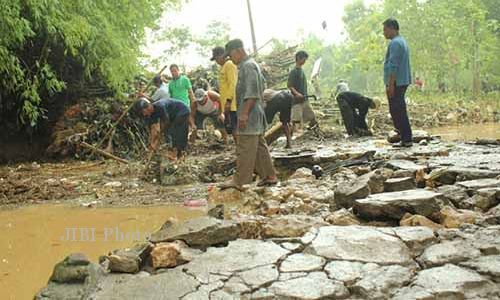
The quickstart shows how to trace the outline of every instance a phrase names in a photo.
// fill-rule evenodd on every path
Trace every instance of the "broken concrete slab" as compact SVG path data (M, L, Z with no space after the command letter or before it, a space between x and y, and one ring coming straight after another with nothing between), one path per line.
M280 272L305 272L318 271L322 269L326 262L324 258L310 254L297 253L289 256L281 263L280 268Z
M448 264L455 264L475 258L481 255L480 251L476 249L466 242L462 241L445 241L439 244L435 244L425 249L419 260L425 268L429 268L443 265Z
M357 178L353 181L342 184L335 190L334 199L333 198L334 203L330 203L331 207L338 208L349 208L353 206L354 200L358 199L362 199L371 194L379 193L383 192L384 188L384 177L378 172L371 172Z
M484 178L482 179L478 179L466 181L457 182L457 185L467 189L470 190L477 190L487 188L500 187L500 181L499 179L489 178Z
M393 178L387 179L384 183L384 191L387 192L394 192L407 190L411 190L416 188L416 183L414 178L412 177L402 177L400 178Z

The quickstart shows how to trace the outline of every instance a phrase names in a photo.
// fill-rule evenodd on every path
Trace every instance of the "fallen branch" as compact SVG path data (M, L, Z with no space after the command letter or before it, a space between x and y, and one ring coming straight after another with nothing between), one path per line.
M80 145L91 150L100 154L105 157L115 160L122 163L128 164L129 162L126 160L109 153L103 150L97 148L85 142L81 142Z

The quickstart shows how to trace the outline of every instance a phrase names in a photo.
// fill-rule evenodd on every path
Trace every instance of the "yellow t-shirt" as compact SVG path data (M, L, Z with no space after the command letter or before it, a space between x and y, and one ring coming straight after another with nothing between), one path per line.
M219 80L219 86L221 105L224 109L227 99L231 100L231 111L237 111L236 91L237 73L237 68L235 64L231 60L227 60L222 67L220 71Z

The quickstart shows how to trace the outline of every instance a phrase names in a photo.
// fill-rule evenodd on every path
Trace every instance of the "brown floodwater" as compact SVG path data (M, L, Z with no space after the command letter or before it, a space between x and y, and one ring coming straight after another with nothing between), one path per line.
M146 236L159 228L168 218L174 218L181 221L205 214L205 210L195 208L191 209L177 205L154 207L112 208L85 208L49 205L39 205L13 210L0 211L0 227L2 235L0 239L0 283L1 299L32 299L35 293L47 283L55 264L65 258L71 252L82 252L93 261L97 261L98 257L113 249L130 247L137 240L144 240Z
M471 141L477 139L500 139L500 123L485 123L481 124L462 125L439 127L428 130L428 132L434 135L439 135L443 140L452 141L460 140L461 141Z

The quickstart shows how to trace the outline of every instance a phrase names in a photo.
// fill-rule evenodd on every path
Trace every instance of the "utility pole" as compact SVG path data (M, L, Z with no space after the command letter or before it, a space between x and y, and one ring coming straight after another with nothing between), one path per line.
M253 55L257 55L257 47L255 33L254 27L252 14L251 9L250 0L247 0L247 3L249 18L251 30L252 39L253 47L253 51L254 51Z

